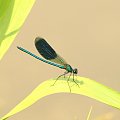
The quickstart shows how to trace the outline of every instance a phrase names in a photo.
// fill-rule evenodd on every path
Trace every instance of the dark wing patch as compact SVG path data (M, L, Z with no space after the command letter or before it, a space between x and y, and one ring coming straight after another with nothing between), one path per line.
M55 59L57 56L56 52L55 52L51 46L47 43L45 39L38 37L35 39L35 45L38 51L44 58L48 60Z

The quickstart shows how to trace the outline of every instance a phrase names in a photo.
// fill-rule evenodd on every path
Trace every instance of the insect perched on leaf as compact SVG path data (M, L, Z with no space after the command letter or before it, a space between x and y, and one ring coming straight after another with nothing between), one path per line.
M74 69L68 64L67 63L62 57L58 55L52 47L47 43L45 39L38 37L35 39L35 44L36 48L41 55L41 56L45 58L46 59L41 58L37 56L25 49L21 47L17 47L18 49L32 56L37 59L49 64L66 70L64 74L60 75L56 80L53 85L55 85L55 84L59 77L60 78L62 76L66 77L64 76L69 73L70 73L69 78L68 76L67 82L71 93L71 89L69 83L70 76L73 75L73 80L78 86L79 88L79 86L75 80L74 79L74 75L78 73L78 70L76 68Z

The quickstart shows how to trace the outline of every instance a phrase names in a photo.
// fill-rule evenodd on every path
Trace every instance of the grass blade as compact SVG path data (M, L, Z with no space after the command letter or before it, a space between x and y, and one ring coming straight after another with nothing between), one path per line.
M71 76L69 83L71 87L71 93L83 95L87 96L94 99L98 101L106 104L113 107L120 109L120 93L97 82L88 78L82 77L77 76L77 80L76 81L79 85L81 87L78 87L73 81ZM2 120L15 114L25 109L30 106L34 103L40 99L44 97L52 94L64 92L66 93L70 93L70 91L67 82L66 83L67 78L60 78L56 83L54 86L52 86L56 79L51 79L46 81L42 83L37 87L33 90L33 92L29 95L21 102L7 114L2 118L0 120Z
M87 119L85 120L90 120L90 116L92 111L92 105L87 116Z
M8 49L12 43L14 39L18 33L25 20L29 13L35 1L36 0L0 0L0 60L1 60L3 56Z

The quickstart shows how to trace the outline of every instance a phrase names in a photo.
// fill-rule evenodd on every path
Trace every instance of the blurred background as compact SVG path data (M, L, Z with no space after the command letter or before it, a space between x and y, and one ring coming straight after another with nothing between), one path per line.
M37 55L39 55L35 47L34 42L35 37L38 36L44 37L53 48L70 64L74 67L79 68L79 76L87 77L96 80L96 81L114 89L120 92L120 5L120 1L116 0L74 0L76 1L68 0L37 0L31 11L27 19L20 32L17 36L14 42L8 51L5 55L0 63L1 68L0 71L0 116L2 116L12 109L12 108L27 96L39 84L46 80L51 78L55 78L64 72L64 70L48 65L29 56L18 50L15 46L21 46L34 53ZM120 111L116 109L87 97L79 95L61 93L48 96L43 98L33 105L27 109L17 114L10 118L10 120L32 120L36 119L41 120L85 120L91 106L93 106L93 112L92 110L91 120L119 120L120 116Z

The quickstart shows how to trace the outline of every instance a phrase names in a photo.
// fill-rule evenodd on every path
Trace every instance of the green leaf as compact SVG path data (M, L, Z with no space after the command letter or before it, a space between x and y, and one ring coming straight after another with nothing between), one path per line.
M71 88L71 93L83 95L87 96L101 102L114 107L120 109L120 93L107 87L88 78L81 77L77 76L76 80L77 84L74 81L73 83L73 79L71 76L69 83L69 84ZM55 85L53 87L53 83L54 83L56 79L51 79L46 81L42 83L29 95L21 102L7 114L2 118L0 120L2 120L15 114L21 111L30 106L37 101L42 98L48 95L65 92L66 93L70 93L70 90L67 83L67 79L68 77L64 78L60 78L59 81L58 79ZM78 85L76 85L79 84L79 88Z
M0 0L0 61L1 59L10 46L14 39L18 33L25 20L31 9L35 1L36 0Z

